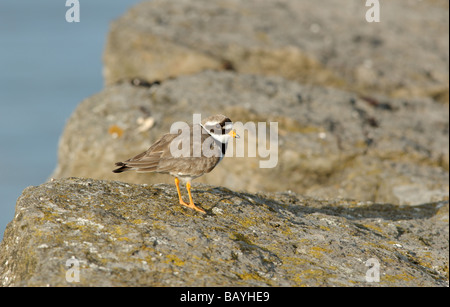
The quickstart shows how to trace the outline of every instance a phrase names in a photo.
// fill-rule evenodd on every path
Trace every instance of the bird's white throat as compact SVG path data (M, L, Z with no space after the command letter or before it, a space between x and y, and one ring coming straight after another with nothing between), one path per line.
M201 127L215 140L221 143L226 144L227 144L230 139L232 139L232 137L228 134L219 134L214 132L210 132L205 126L213 126L216 124L214 123L208 122L204 125L200 124ZM225 125L225 129L227 130L231 130L232 128L232 123L228 123Z

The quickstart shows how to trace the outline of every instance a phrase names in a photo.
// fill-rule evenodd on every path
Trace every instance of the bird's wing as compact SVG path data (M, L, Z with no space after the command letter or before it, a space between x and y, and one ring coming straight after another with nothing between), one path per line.
M178 135L175 134L165 134L152 145L147 151L143 152L136 156L123 162L119 166L126 167L127 171L132 169L138 172L148 172L157 171L161 158L164 154L167 149L167 145Z

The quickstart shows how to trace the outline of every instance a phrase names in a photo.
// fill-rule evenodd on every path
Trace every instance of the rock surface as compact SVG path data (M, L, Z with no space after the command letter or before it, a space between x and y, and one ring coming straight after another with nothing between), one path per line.
M173 179L165 175L128 173L116 174L111 172L115 162L125 160L146 150L161 134L169 132L172 123L179 121L192 122L192 113L201 113L203 118L213 114L224 113L237 123L278 122L278 146L273 142L273 151L277 151L278 164L273 168L260 168L260 162L269 158L249 157L248 143L236 143L234 147L246 150L245 157L226 157L211 173L197 179L198 182L253 192L290 190L307 195L332 198L343 197L361 200L399 204L415 204L448 199L449 187L449 140L448 136L449 108L428 99L395 100L380 97L376 100L362 98L355 94L329 88L302 85L279 77L269 77L223 72L208 71L163 82L150 88L123 83L106 87L102 92L83 101L69 119L60 141L58 166L52 177L58 178L74 176L125 181L135 183L172 183ZM254 140L263 130L247 133L238 129L242 142Z
M75 178L66 178L27 188L18 200L14 219L7 227L0 249L0 283L5 286L278 286L448 286L448 202L428 203L413 207L344 200L327 201L288 193L265 193L253 194L204 185L196 185L193 192L196 203L208 212L204 215L178 205L175 187L164 184L144 186L120 182ZM379 263L380 282L366 282L366 274L372 276L366 263L370 259ZM79 282L74 281L76 274L66 275L78 269ZM69 267L67 260L77 265Z
M410 1L394 0L380 3L380 23L368 23L365 18L368 7L361 0L325 0L318 2L303 0L215 0L180 1L176 0L155 0L140 3L112 24L104 56L104 75L107 85L122 79L139 77L152 81L199 72L206 69L233 70L242 73L280 76L303 83L310 83L338 87L361 93L382 93L392 97L428 97L448 104L449 94L449 60L448 56L449 42L448 33L449 4L447 0Z
M127 173L118 175L110 172L115 162L127 159L145 150L176 121L192 122L192 113L201 113L203 117L219 113L227 114L236 123L278 122L277 167L264 169L260 167L261 156L240 158L226 159L210 174L198 179L199 182L252 192L289 190L306 195L334 198L339 197L396 204L417 204L448 199L449 189L448 28L448 1L391 1L381 4L381 23L369 23L364 19L368 8L360 1L323 0L319 8L316 2L292 0L215 0L180 1L176 0L155 0L138 4L111 25L104 54L104 75L107 88L82 102L68 122L60 142L58 166L52 177L58 178L74 176L127 181L133 183L168 183L172 180L165 176ZM234 144L239 151L253 142L261 130L243 134L245 144Z

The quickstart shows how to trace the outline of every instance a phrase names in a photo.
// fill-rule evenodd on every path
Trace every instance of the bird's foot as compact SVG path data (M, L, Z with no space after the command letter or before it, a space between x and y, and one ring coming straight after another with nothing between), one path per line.
M189 203L187 203L182 200L180 200L180 204L192 209L193 209L199 212L206 214L206 212L202 209L196 206L193 202Z

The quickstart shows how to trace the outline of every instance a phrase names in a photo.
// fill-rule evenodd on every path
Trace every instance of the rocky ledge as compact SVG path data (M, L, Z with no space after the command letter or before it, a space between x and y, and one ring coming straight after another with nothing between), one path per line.
M165 184L141 185L112 181L75 178L52 180L37 187L27 187L17 201L15 217L6 230L0 249L0 283L5 286L270 286L448 286L448 207L448 200L414 206L404 206L355 201L344 199L330 201L300 196L291 192L253 194L205 185L195 185L193 194L197 204L206 210L208 214L200 214L177 204L177 194L174 186Z
M105 89L81 102L68 121L60 141L57 166L50 182L24 190L17 202L15 216L6 229L0 248L0 286L418 286L448 286L449 216L448 0L383 2L382 23L367 23L364 18L367 8L362 1L323 0L319 2L292 0L216 0L151 0L137 5L111 24L103 56ZM111 172L115 162L124 160L145 150L176 121L190 122L194 113L208 115L224 113L236 123L278 124L275 150L278 161L276 168L261 168L258 164L265 155L226 158L212 174L199 178L193 192L196 204L206 210L207 215L179 206L176 190L161 176L130 173L118 175ZM243 129L241 148L250 149L257 136L256 129Z

